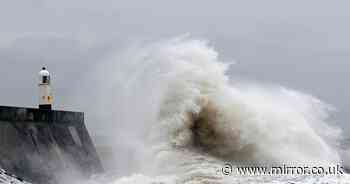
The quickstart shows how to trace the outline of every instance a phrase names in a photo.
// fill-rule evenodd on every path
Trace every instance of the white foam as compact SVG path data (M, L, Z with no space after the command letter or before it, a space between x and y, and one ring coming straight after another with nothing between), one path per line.
M318 165L325 166L339 164L340 160L336 147L341 132L329 123L329 113L333 108L313 96L283 87L236 81L230 81L227 72L229 64L219 61L217 52L204 41L183 37L174 39L133 47L118 55L118 59L109 69L114 72L120 86L118 94L128 94L129 103L119 104L115 109L126 108L129 115L136 114L140 116L127 117L123 120L129 124L122 130L125 134L138 132L142 140L124 142L137 151L135 156L139 162L137 175L119 179L113 183L229 183L235 181L245 183L277 183L291 181L298 183L310 183L334 181L344 181L349 178L346 174L342 177L334 176L320 177L312 176L308 177L304 176L274 177L263 176L259 177L228 177L218 176L216 171L225 162L273 165L271 164ZM171 176L171 180L165 180L166 176ZM138 117L137 123L132 120Z

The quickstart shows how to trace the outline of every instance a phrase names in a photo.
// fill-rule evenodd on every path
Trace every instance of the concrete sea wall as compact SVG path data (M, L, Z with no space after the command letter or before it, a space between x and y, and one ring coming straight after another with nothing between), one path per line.
M10 107L0 106L0 167L13 174L35 184L40 184L57 183L69 177L87 177L103 171L101 164L94 146L84 123L84 114L80 112L54 111L52 110L42 110L31 108Z

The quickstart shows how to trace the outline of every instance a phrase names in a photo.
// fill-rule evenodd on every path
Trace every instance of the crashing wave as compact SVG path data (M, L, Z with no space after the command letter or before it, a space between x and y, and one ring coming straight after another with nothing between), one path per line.
M22 179L12 174L11 174L0 168L0 183L3 184L31 184L27 182L26 182Z
M329 114L334 108L310 95L279 86L263 85L230 80L229 73L229 64L220 61L217 52L204 41L181 37L174 39L145 45L129 49L118 57L118 63L109 68L118 74L119 93L128 94L143 88L150 95L148 99L141 99L135 96L138 106L134 113L139 113L141 108L153 115L145 118L145 126L138 122L137 127L152 127L136 130L131 126L132 132L144 130L144 134L148 135L143 144L138 160L142 160L138 173L133 176L121 178L113 183L186 183L190 184L209 183L229 183L234 181L246 183L267 183L291 181L295 183L331 181L347 181L348 175L340 176L269 176L249 177L237 176L233 178L220 175L217 171L225 163L252 165L274 165L279 164L325 166L340 164L340 158L337 151L338 141L341 136L341 131L333 126L330 122ZM142 108L143 100L152 105Z

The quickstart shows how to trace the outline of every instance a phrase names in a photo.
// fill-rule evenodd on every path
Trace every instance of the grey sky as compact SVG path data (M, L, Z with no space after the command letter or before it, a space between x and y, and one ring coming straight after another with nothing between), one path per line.
M350 88L347 84L350 69L350 26L349 22L350 14L348 1L293 0L287 1L274 0L216 1L178 1L115 1L109 0L103 1L81 0L74 1L62 0L51 1L41 0L22 1L16 0L2 0L0 6L0 105L36 106L36 74L44 63L54 75L56 103L58 108L86 110L76 101L72 101L79 90L79 82L84 78L86 73L105 57L131 40L152 40L168 38L188 33L193 37L206 39L216 48L224 59L237 61L230 71L233 77L279 84L310 93L335 106L340 111L335 115L338 123L350 133L350 127L348 123ZM85 104L89 104L89 98L86 98Z

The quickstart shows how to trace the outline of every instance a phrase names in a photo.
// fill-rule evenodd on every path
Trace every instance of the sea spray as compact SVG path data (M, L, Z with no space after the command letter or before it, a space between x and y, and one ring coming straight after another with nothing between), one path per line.
M203 151L207 151L220 158L231 161L238 161L245 160L251 162L262 162L304 164L311 163L324 164L339 163L339 156L332 145L340 135L340 131L327 123L329 111L331 107L312 96L278 86L271 86L265 87L257 84L235 85L230 84L226 73L228 64L218 61L218 52L207 46L206 42L195 40L183 40L179 39L160 44L158 49L154 49L150 55L161 56L157 61L163 64L168 62L167 88L160 108L158 118L155 123L156 131L150 134L153 136L164 133L160 142L164 141L174 148L180 148L198 147Z
M141 44L127 49L111 59L109 64L104 66L103 77L111 81L108 88L101 88L103 96L123 96L119 101L114 101L119 105L110 107L114 113L111 117L121 115L123 122L116 121L109 131L114 130L116 135L122 132L124 136L132 134L131 141L119 142L129 149L134 151L134 162L130 163L138 169L131 169L128 177L124 177L111 183L229 183L235 182L254 183L284 182L291 181L297 183L323 181L346 181L347 175L342 177L300 176L225 177L217 171L226 163L253 165L278 165L282 164L320 166L334 165L340 163L336 145L342 133L330 123L329 114L333 108L329 105L310 95L283 87L253 83L246 83L230 79L228 68L235 66L220 60L217 52L204 41L182 37L173 39L157 42ZM106 99L100 98L100 103ZM113 154L118 155L118 151Z

